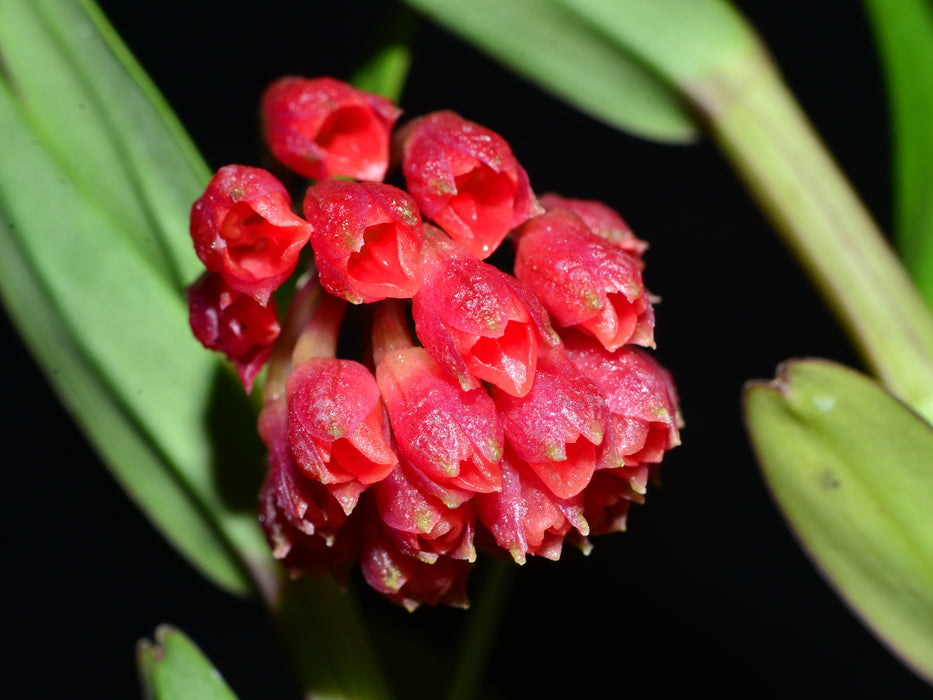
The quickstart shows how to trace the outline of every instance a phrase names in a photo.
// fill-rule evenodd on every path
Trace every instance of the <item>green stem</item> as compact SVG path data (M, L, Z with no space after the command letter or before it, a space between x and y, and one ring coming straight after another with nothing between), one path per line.
M449 696L449 700L468 700L479 696L485 666L492 651L493 643L501 615L508 598L509 588L515 567L511 561L489 559L479 593L471 607L470 618L454 674Z
M274 616L279 636L307 698L378 700L391 697L386 680L382 674L354 596L342 588L328 575L284 581L273 597L267 597L267 603Z
M743 82L710 78L685 87L708 121L708 128L785 241L810 276L875 373L890 390L929 420L933 419L933 320L930 311L893 251L825 149L770 62L763 57L750 63L755 70L746 72Z

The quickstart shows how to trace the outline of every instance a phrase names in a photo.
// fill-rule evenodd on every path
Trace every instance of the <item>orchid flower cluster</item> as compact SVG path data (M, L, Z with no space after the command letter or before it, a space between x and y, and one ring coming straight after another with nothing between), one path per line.
M220 169L191 210L191 235L207 271L188 291L193 334L208 348L227 354L247 391L267 364L259 431L269 451L269 471L260 495L260 518L274 554L295 575L331 573L343 581L357 561L369 586L410 610L422 603L466 606L466 580L479 548L524 562L529 554L557 560L565 540L588 552L589 536L623 530L630 503L640 501L665 452L679 443L679 410L671 377L644 348L653 347L654 301L642 282L644 244L614 211L602 203L536 194L504 138L449 111L435 112L394 129L401 110L387 100L332 79L287 77L272 84L262 98L263 131L270 152L283 167L310 181L297 214L286 186L267 170L237 164ZM515 248L511 274L485 261L508 237ZM354 332L364 334L350 356L338 351L352 316ZM280 317L275 298L292 296Z

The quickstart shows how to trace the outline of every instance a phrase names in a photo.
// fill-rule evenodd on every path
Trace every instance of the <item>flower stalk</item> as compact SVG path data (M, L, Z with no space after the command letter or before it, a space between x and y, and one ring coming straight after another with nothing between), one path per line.
M349 594L330 576L314 576L285 582L276 601L266 600L274 615L281 640L307 698L364 698L376 700L388 699L392 696L375 654L355 597Z

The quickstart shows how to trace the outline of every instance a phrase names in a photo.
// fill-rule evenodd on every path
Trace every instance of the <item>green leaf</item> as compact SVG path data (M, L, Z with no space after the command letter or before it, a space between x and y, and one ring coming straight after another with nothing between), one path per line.
M392 5L389 13L379 25L378 35L374 37L369 44L372 48L370 53L350 81L359 89L383 96L397 104L400 100L403 88L411 65L412 53L410 45L417 21L416 16L405 7Z
M572 10L556 0L456 0L404 0L408 4L476 46L527 79L593 117L613 126L646 138L671 142L691 141L697 134L696 122L680 96L622 46L609 40L599 29L591 26Z
M863 0L879 49L887 86L891 119L894 195L894 236L903 259L928 301L933 305L933 199L930 195L930 184L933 180L933 61L933 5L927 0Z
M649 68L656 76L678 92L682 91L702 111L707 111L719 95L708 95L710 78L716 78L715 90L725 92L741 86L758 68L756 59L762 58L762 48L753 30L726 0L557 0L551 0L573 14L577 21L586 23L614 46Z
M208 171L167 108L93 4L74 0L4 0L0 5L0 131L4 136L4 152L0 162L0 291L5 306L53 386L128 493L177 548L208 577L229 590L245 593L251 586L242 564L261 566L268 555L251 500L232 507L232 497L216 470L219 457L208 428L220 419L211 408L216 392L226 387L220 363L191 338L182 289L199 268L187 234L187 212L206 182Z
M149 700L179 700L185 698L196 698L200 700L237 700L235 696L216 669L197 647L179 630L163 625L156 629L155 644L142 639L137 646L137 662L144 693Z
M813 561L873 632L921 676L933 683L933 447L933 427L872 381L847 368L823 360L785 362L774 382L750 382L746 389L745 407L748 430L769 486L795 533Z

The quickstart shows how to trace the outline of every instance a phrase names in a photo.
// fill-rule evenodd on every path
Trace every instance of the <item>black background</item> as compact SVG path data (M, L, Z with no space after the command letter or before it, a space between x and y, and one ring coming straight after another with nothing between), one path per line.
M858 364L834 323L711 144L673 147L642 142L585 118L507 73L434 26L424 24L416 39L414 65L401 104L408 116L448 107L499 132L509 141L537 191L603 200L616 207L651 248L647 255L646 284L665 299L657 308L657 355L676 377L687 422L682 445L665 462L662 487L650 490L647 505L634 510L626 534L599 539L589 558L567 549L562 562L532 561L515 575L500 633L493 639L487 684L493 697L610 695L712 691L719 697L786 697L795 693L833 697L920 697L928 689L886 652L837 599L802 553L769 496L744 438L739 401L743 381L772 376L776 365L788 357L821 356ZM6 462L5 520L8 639L14 643L7 683L22 683L31 697L85 696L116 698L138 696L133 657L134 643L167 621L192 635L243 699L297 698L261 607L220 593L191 570L128 502L65 413L4 319L5 433L12 459ZM231 162L257 164L256 103L263 86L281 74L349 76L385 6L377 2L129 3L110 0L101 4L215 168ZM771 48L789 83L870 208L885 226L890 217L887 127L881 80L859 2L826 0L816 3L751 0L739 4ZM401 639L415 636L441 654L453 655L466 617L462 611L426 608L411 615L362 590L366 612ZM443 697L443 688L419 685L430 656L404 657L402 696Z

